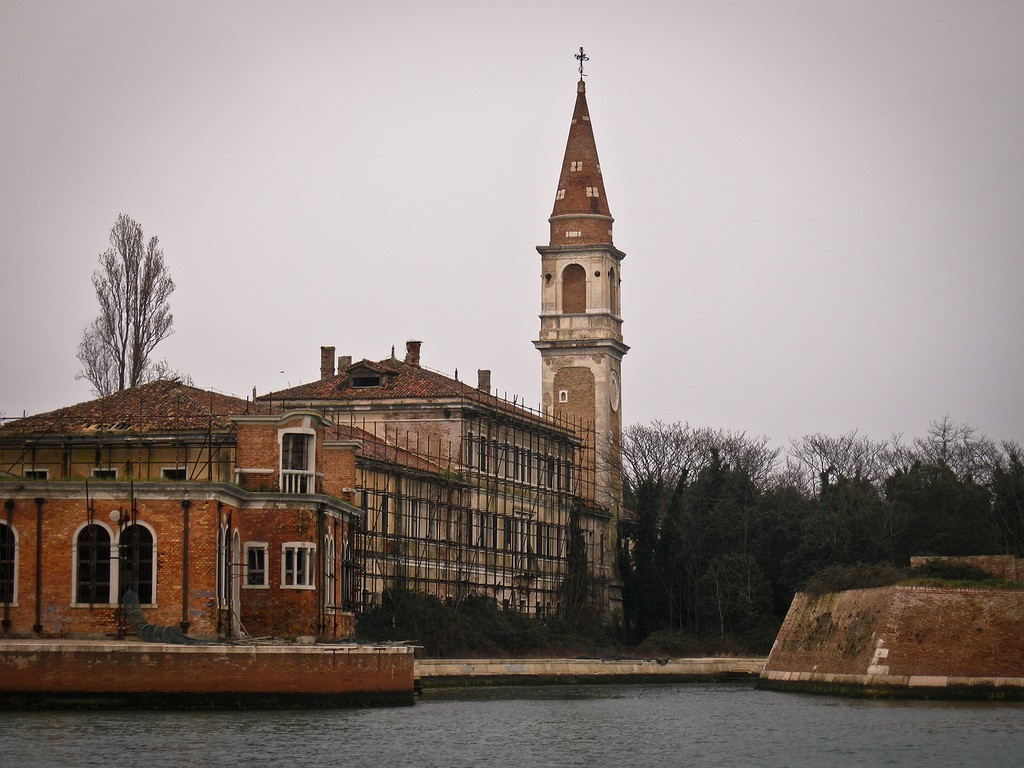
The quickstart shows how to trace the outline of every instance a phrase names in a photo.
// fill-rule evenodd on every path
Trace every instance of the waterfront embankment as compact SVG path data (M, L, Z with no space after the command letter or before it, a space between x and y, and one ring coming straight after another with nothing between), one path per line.
M423 687L448 687L514 685L638 683L644 684L728 680L756 678L764 668L765 658L742 658L716 657L712 658L639 659L565 659L553 658L531 659L416 659L415 674Z
M176 645L125 640L0 640L0 709L130 708L135 709L196 709L299 708L413 704L413 649L405 646L344 644L224 644Z

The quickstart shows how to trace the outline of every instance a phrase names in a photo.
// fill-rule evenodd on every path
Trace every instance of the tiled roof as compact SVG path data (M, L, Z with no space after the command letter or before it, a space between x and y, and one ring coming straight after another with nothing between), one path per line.
M611 231L612 219L607 200L586 95L585 82L580 80L560 175L558 189L551 216L559 222L552 228L552 245L571 245L612 244ZM568 230L576 230L580 233L570 240L563 233ZM588 226L596 216L605 221L599 226Z
M349 425L333 424L325 432L325 439L346 440L354 439L362 441L360 456L364 459L402 466L423 472L440 475L448 468L444 467L408 450L399 447L365 430Z
M13 421L0 426L0 438L54 435L83 436L104 433L157 433L217 430L229 429L232 425L228 416L257 412L257 405L232 396L200 389L170 380L158 380L105 397ZM269 412L268 404L259 404L259 412Z
M335 403L339 404L362 400L374 401L457 398L474 402L496 410L558 430L567 429L566 425L558 424L537 412L482 391L470 385L432 370L410 364L396 358L387 358L377 362L366 360L358 361L338 375L260 396L257 400L262 403L287 404L293 407L307 405L315 407ZM383 373L381 386L365 387L352 387L352 378L345 372L369 368L373 367Z
M361 400L384 400L410 398L435 398L479 396L484 394L474 387L430 370L409 364L396 358L387 358L378 362L363 360L355 363L345 371L368 369L380 372L386 380L381 386L369 387L354 387L350 376L343 372L335 376L260 396L259 401L286 402L290 403L301 402Z

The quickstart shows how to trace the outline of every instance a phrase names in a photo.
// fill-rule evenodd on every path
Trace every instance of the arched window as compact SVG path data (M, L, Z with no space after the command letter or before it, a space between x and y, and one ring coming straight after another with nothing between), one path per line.
M126 527L121 533L119 539L119 579L118 586L119 598L123 596L129 588L134 590L141 604L151 604L155 602L155 554L154 537L149 528L140 524L133 524Z
M577 264L571 264L562 271L562 313L586 313L586 273L583 267Z
M335 539L329 534L324 538L323 555L323 577L324 591L323 595L324 605L327 608L335 607L336 602L336 575L335 558L336 554L335 545Z
M75 542L76 568L75 602L79 604L106 604L110 603L111 557L111 539L109 531L103 526L95 523L83 526L77 534Z
M610 304L609 308L612 313L616 315L619 314L618 299L618 284L614 267L608 272L610 289Z
M229 539L227 526L221 525L218 529L217 562L217 591L218 607L223 608L227 607L229 600L231 555L228 543Z
M0 522L0 602L7 603L15 603L17 599L17 536L12 526Z

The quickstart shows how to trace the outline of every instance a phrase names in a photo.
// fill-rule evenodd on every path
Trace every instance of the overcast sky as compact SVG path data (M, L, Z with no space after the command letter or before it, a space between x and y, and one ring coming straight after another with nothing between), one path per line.
M655 2L282 2L278 3L0 2L0 251L4 289L0 410L13 417L90 399L88 383L75 380L77 343L97 309L90 278L118 212L126 212L160 240L174 281L175 332L156 352L201 385L241 396L316 379L321 344L357 358L380 359L412 337L423 341L423 364L475 383L476 368L491 368L498 389L538 403L540 259L576 91L576 49L586 48L588 98L619 249L625 251L622 294L625 340L633 348L623 362L623 410L626 424L660 419L769 435L777 444L814 432L916 437L947 414L998 439L1024 440L1024 139L1024 2L923 0Z

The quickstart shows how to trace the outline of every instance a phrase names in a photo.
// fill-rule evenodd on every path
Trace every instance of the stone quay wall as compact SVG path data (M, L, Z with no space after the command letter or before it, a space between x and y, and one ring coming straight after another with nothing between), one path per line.
M754 678L761 672L765 660L758 658L695 658L689 659L604 660L598 659L422 659L416 660L416 676L424 687L482 686L489 685L514 685L641 682L646 683L668 683L694 680Z

